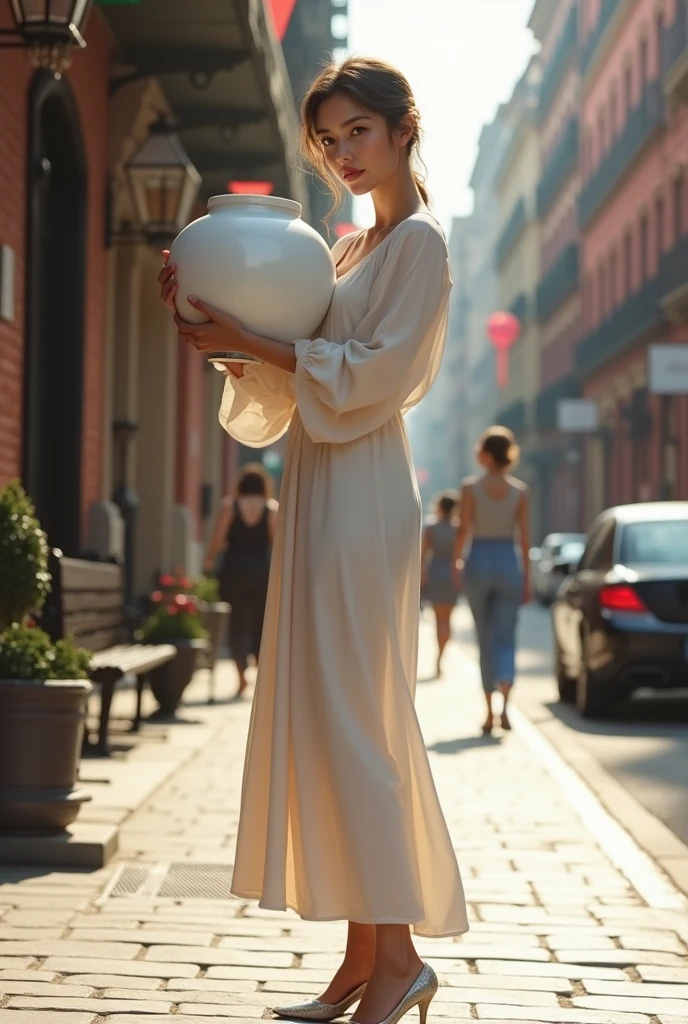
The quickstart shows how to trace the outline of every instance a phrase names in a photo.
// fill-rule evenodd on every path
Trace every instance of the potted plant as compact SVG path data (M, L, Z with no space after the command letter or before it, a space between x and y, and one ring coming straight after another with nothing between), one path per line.
M210 671L210 690L209 703L214 702L214 676L216 663L223 640L227 633L227 624L230 611L230 605L220 600L218 579L208 576L201 576L193 583L192 592L199 602L201 620L209 635L209 647L206 657L206 664Z
M183 576L162 575L159 579L159 588L151 596L153 611L143 624L139 633L140 640L145 643L171 643L178 649L175 658L153 670L150 675L151 690L159 705L159 711L155 717L174 717L181 702L183 692L190 682L197 667L199 656L208 649L208 633L200 618L198 601L190 592L192 583Z
M35 517L33 506L17 480L0 490L0 828L4 831L60 831L75 819L82 803L91 797L75 788L86 714L87 699L92 687L88 680L90 655L65 638L53 644L47 634L36 626L31 616L40 610L50 590L47 540Z

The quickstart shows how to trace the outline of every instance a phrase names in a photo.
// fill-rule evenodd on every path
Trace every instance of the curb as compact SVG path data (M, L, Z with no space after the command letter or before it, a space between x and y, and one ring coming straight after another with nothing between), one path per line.
M576 738L569 728L541 704L528 701L523 693L515 692L513 701L531 724L545 737L560 756L586 784L612 818L620 824L638 845L668 877L679 892L688 898L688 847L661 821L642 806L594 757Z

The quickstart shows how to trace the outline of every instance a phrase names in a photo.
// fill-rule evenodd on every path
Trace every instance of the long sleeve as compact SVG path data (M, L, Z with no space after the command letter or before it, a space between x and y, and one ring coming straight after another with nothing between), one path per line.
M387 240L388 250L372 288L369 308L352 338L340 344L322 338L296 341L297 365L294 384L297 407L307 433L314 442L342 443L354 440L378 428L399 412L405 412L420 400L434 381L439 367L446 334L449 295L451 283L445 240L438 226L428 218L410 219L399 226Z
M250 447L263 447L279 439L288 429L295 406L292 375L277 367L266 363L247 363L242 378L235 378L231 374L227 376L219 414L220 423L233 438Z

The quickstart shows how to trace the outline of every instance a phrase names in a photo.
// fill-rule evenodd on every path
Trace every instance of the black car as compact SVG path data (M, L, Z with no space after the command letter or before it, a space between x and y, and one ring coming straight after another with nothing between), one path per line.
M584 552L577 567L559 562L556 567L564 580L552 607L555 642L556 673L561 700L574 702L585 717L608 717L619 700L639 688L688 687L688 502L677 502L641 503L608 509L597 518L588 535Z

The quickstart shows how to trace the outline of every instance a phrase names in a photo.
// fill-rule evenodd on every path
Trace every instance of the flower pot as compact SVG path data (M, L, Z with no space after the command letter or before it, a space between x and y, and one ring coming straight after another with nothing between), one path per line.
M179 640L166 640L177 648L177 654L173 659L154 669L150 674L150 688L159 705L159 715L173 717L179 707L184 691L190 682L197 667L200 654L207 649L209 641L205 639Z
M213 602L201 607L200 615L204 628L209 632L209 645L206 660L208 667L212 669L218 656L227 628L227 623L230 611L230 605L226 602Z
M83 802L91 799L89 794L75 788L85 723L87 699L92 689L91 683L85 680L64 681L54 680L0 680L0 831L59 832L75 820Z
M273 196L243 195L212 196L208 203L209 214L192 222L177 236L171 248L170 262L177 265L178 291L176 301L179 313L186 321L201 322L207 318L187 302L187 295L194 295L237 318L244 327L263 336L289 342L312 336L327 312L335 286L335 269L330 250L320 235L300 219L301 207L297 202ZM238 353L223 353L230 358ZM223 354L211 353L209 359Z

